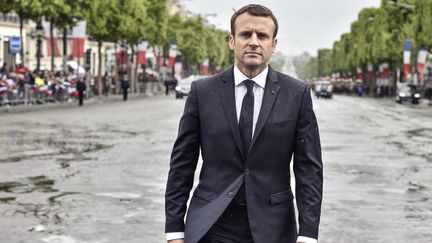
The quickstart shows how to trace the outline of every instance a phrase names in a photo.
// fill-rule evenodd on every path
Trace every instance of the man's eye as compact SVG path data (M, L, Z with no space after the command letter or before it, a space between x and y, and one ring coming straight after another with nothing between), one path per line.
M258 38L261 39L266 39L270 37L266 34L258 34Z

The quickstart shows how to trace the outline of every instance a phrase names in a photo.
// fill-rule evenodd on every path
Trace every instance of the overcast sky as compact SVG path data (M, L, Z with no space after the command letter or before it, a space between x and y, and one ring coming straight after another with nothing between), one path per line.
M339 39L342 33L349 32L351 23L356 20L361 9L368 7L379 7L381 0L269 0L265 1L261 0L250 1L244 0L183 0L182 2L190 11L204 15L209 14L217 14L216 18L212 16L205 17L218 28L229 30L229 21L234 9L238 9L245 5L252 3L257 3L262 4L270 8L274 13L279 21L278 44L278 50L289 56L300 54L305 51L314 56L317 56L317 49L322 48L331 48L334 42Z

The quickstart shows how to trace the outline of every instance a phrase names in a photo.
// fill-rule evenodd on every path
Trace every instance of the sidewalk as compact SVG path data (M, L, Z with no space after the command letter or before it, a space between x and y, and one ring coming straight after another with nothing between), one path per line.
M66 108L64 109L73 108L79 108L77 99L74 99L70 102L65 102L47 103L39 105L34 104L30 105L3 106L0 107L0 115L4 113L22 113L43 110L59 108ZM85 99L83 106L97 105L103 103L120 102L124 102L122 94L116 94L114 95L110 95L106 97L104 96L93 96L89 99ZM145 98L150 98L154 96L159 96L165 93L161 91L160 91L150 94L138 93L128 93L128 100L133 100Z

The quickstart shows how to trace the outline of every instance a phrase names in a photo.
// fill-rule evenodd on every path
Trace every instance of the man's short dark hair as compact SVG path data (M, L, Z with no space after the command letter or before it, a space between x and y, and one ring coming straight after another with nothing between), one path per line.
M277 34L278 28L278 22L271 10L264 6L257 4L249 4L236 11L231 18L231 33L234 37L235 33L235 22L238 16L244 13L247 13L253 16L266 17L270 17L273 21L275 25L275 29L273 34L273 38L275 38Z

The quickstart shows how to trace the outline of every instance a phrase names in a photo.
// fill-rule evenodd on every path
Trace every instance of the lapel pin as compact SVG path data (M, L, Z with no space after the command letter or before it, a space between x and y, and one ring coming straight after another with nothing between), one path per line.
M272 94L275 95L276 93L276 91L272 91Z

